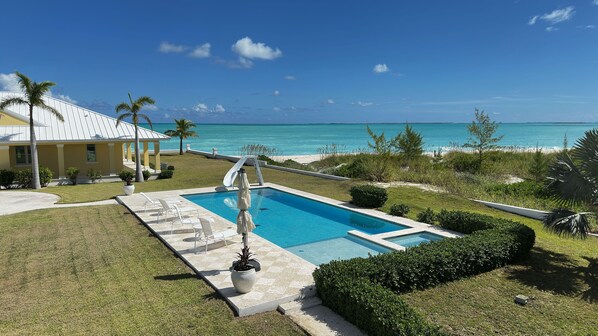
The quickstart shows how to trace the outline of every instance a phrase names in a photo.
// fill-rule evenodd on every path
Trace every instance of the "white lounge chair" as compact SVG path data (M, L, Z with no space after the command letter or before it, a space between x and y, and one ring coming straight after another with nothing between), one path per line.
M153 200L143 192L140 192L140 193L144 198L145 203L144 204L144 212L146 212L149 205L150 208L151 207L159 208L161 205L159 201L155 200Z
M159 223L162 216L166 219L169 215L176 216L176 209L174 208L175 204L181 212L193 211L197 211L199 209L195 208L186 206L181 206L163 199L158 199L159 203L161 204L161 208L158 213L158 217L157 219Z
M197 241L201 238L202 226L200 220L196 217L185 218L177 205L172 205L176 213L176 219L172 221L171 234L175 223L176 222L182 225L188 225L192 227L194 232L194 249L197 248Z
M212 229L212 224L214 224L214 219L211 217L198 217L201 224L202 230L205 240L205 252L207 253L209 241L210 242L224 241L226 247L227 244L226 239L236 236L237 234L236 230L230 229L222 231L214 232Z

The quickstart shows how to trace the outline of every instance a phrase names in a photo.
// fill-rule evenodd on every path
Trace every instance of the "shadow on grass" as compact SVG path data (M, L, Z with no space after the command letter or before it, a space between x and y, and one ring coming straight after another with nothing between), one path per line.
M557 294L572 296L579 296L583 299L589 302L594 303L598 302L598 258L582 257L589 262L589 266L581 266L578 261L564 254L559 253L541 248L535 246L530 253L529 259L519 267L510 269L509 279L518 281L526 285L535 287L541 290L553 292Z
M197 279L198 277L197 275L189 273L183 273L183 274L163 275L158 276L154 276L154 280L172 281L188 279Z

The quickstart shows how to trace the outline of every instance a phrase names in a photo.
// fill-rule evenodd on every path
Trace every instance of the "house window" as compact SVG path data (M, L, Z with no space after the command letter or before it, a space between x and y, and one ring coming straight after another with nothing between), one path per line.
M89 144L86 146L87 148L86 150L87 162L96 162L96 145L94 144Z
M16 157L16 164L18 165L22 165L31 164L31 153L30 146L17 146L15 147Z

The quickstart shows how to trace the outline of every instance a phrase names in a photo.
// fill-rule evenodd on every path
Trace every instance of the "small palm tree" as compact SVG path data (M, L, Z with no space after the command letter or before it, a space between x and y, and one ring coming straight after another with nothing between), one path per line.
M598 217L598 211L576 213L567 209L579 205L596 210L598 202L598 129L593 129L586 132L582 138L577 142L570 152L564 151L557 156L556 161L550 165L548 176L548 188L554 193L557 204L561 208L553 211L544 220L545 227L551 231L563 235L569 235L574 237L585 238L590 229L590 217Z
M180 150L179 155L183 155L183 139L186 139L190 137L198 137L197 133L191 129L196 127L196 124L189 120L183 119L175 119L176 126L176 130L166 130L165 134L172 137L180 137Z
M34 189L41 189L39 173L39 164L37 150L37 145L34 128L33 108L36 107L40 109L48 111L54 115L59 120L63 122L64 118L56 109L45 104L44 99L44 95L49 92L50 88L56 84L54 82L46 81L39 83L33 81L25 75L19 72L15 72L18 78L18 82L24 94L22 97L13 97L7 98L0 102L0 110L12 105L27 105L29 109L30 143L32 174L32 185Z
M138 124L140 118L145 119L153 130L153 126L151 121L147 115L139 113L143 106L156 104L152 98L145 96L140 97L134 102L129 92L128 96L131 103L122 102L115 107L116 113L125 112L117 117L116 127L118 127L120 123L123 119L131 117L135 130L135 154L136 170L135 181L140 183L144 182L141 167L141 163L139 147Z

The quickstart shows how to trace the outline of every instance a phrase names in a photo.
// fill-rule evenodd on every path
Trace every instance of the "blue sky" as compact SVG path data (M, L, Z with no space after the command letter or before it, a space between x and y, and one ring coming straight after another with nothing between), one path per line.
M81 1L12 1L3 4L3 41L0 57L0 89L14 89L14 70L23 72L36 81L51 80L58 83L52 94L106 114L114 115L114 105L126 99L126 94L150 95L157 105L146 111L156 123L182 117L203 123L429 122L465 122L471 120L474 108L481 108L501 122L556 121L598 121L598 0L563 1L543 0L509 1L319 1L103 1L94 3Z

